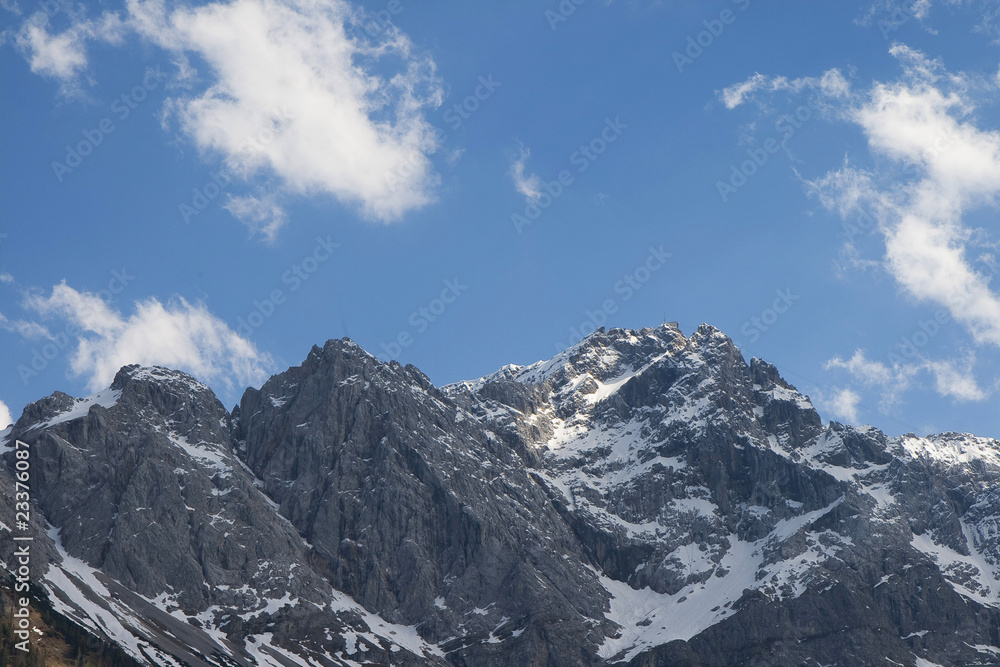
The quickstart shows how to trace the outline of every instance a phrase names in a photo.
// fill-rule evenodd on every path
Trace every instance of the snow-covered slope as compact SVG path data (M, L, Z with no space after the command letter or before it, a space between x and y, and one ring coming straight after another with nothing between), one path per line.
M547 486L588 549L613 600L609 617L621 626L620 635L603 642L600 655L612 661L633 660L649 649L680 639L699 646L716 633L727 636L730 628L755 624L744 619L789 602L844 589L881 597L888 582L902 577L878 551L895 549L902 573L931 562L959 596L994 607L1000 559L996 526L1000 496L955 503L955 494L974 494L970 474L982 490L1000 471L997 442L958 434L890 439L872 428L855 429L834 423L824 428L809 399L782 380L773 366L754 358L748 365L726 336L708 325L686 338L671 324L653 329L599 331L553 359L523 367L509 366L485 378L444 387L446 392L514 446L539 452L536 477ZM912 665L932 639L909 631L899 634L890 652ZM941 488L934 495L908 484L906 502L898 500L901 482L926 471ZM789 655L807 658L817 652L791 627L786 634L797 637ZM893 621L906 629L912 621L901 616ZM845 657L830 664L859 664ZM766 635L756 638L762 644L776 641ZM784 664L774 656L760 664ZM670 656L686 656L685 650L673 649Z

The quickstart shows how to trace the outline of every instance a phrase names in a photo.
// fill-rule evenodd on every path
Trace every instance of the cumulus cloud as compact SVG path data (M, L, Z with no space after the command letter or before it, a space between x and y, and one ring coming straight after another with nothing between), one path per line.
M74 289L64 282L52 288L51 295L32 294L27 297L24 307L44 318L55 318L69 322L81 330L79 340L70 343L70 368L73 374L86 380L89 390L96 391L109 385L118 369L126 364L161 365L188 372L209 383L219 380L229 388L257 383L265 379L273 360L215 316L202 304L192 304L179 297L165 304L152 297L135 303L133 313L126 315L112 308L95 294Z
M301 196L325 195L358 209L369 219L389 222L433 201L439 180L429 157L438 147L438 135L425 117L426 110L440 105L444 93L432 59L416 55L410 41L392 26L381 27L373 37L365 32L365 17L344 0L235 0L211 2L198 6L183 2L167 4L159 0L127 0L123 19L107 13L95 21L78 20L64 32L53 35L45 28L25 24L18 39L34 71L71 83L87 66L87 42L116 40L123 31L168 51L190 91L167 100L165 114L166 125L183 133L208 159L221 161L232 176L267 183ZM264 222L249 218L266 239L278 229L274 215ZM248 211L237 203L230 207L239 215ZM197 75L190 63L200 63Z
M4 429L14 422L11 412L7 405L2 401L0 401L0 429Z
M541 197L542 191L542 183L541 178L535 173L526 174L526 165L527 161L530 157L530 151L522 145L518 157L514 160L511 166L511 175L513 179L516 190L525 197L529 204L534 203Z

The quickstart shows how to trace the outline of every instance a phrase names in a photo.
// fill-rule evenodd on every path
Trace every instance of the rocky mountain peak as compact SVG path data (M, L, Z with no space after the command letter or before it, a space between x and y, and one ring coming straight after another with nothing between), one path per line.
M964 434L889 437L874 428L822 423L811 403L768 362L745 358L725 334L705 324L688 336L672 324L640 329L601 329L549 360L504 367L482 378L436 388L419 369L377 359L346 338L314 347L301 363L248 390L230 416L208 387L186 374L163 368L123 367L109 388L83 400L58 392L27 407L5 442L0 490L13 499L13 437L32 447L38 579L58 612L114 642L144 664L283 667L293 664L661 665L940 664L989 664L1000 652L994 629L1000 625L1000 442ZM0 501L0 531L13 524L14 507ZM0 541L0 550L10 563L10 541Z
M186 373L156 366L148 367L128 365L118 371L109 390L118 393L118 403L125 405L124 410L145 415L154 422L162 421L166 429L185 436L191 435L194 430L209 429L213 434L205 440L216 441L225 437L218 429L228 427L228 412L214 393L208 386Z

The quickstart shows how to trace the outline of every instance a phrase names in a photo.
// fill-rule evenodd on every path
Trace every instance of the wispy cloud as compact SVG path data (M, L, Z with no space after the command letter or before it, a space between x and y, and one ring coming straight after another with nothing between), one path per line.
M535 173L527 174L526 169L527 161L530 157L530 151L522 145L519 153L511 165L511 174L516 190L523 195L529 204L535 202L541 197L542 191L542 182L540 177Z
M826 363L825 369L844 369L856 380L867 386L876 386L881 392L880 409L884 411L890 411L900 400L901 394L910 388L913 379L920 369L908 364L895 363L890 366L878 361L870 360L866 355L865 351L860 349L855 351L854 355L846 361L839 357L835 357Z
M879 409L884 412L890 412L901 400L904 393L914 387L917 378L922 374L930 374L934 382L934 389L940 396L950 398L960 402L973 402L985 400L991 394L981 388L975 376L975 356L971 353L960 359L946 360L931 360L918 357L911 361L888 364L868 358L864 350L859 349L847 360L835 356L825 366L826 370L837 369L847 371L854 380L864 386L876 389L880 394Z
M856 20L857 24L877 27L883 36L889 39L912 20L916 20L923 29L932 34L938 34L931 15L934 7L944 5L953 7L960 6L971 10L970 14L977 17L979 21L973 31L985 34L996 39L1000 31L1000 9L994 0L911 0L904 2L897 0L878 0L871 5L864 14Z
M0 329L16 333L26 339L51 339L52 335L47 328L35 322L20 319L12 320L0 313Z
M277 202L274 194L256 196L251 195L241 196L230 196L224 207L228 211L247 226L252 235L258 235L264 238L269 243L274 241L278 232L287 222L287 216L283 208Z
M838 69L830 69L819 78L807 77L790 80L783 76L768 76L756 73L744 81L730 86L717 93L727 109L734 109L755 96L759 92L773 93L780 91L800 92L805 89L815 89L825 96L833 98L842 98L848 96L851 90L851 84Z

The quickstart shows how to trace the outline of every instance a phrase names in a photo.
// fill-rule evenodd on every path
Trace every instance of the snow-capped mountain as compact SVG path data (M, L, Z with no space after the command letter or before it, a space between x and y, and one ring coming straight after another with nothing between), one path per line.
M602 329L550 360L527 366L508 365L487 377L437 388L415 368L378 360L347 339L315 346L303 363L246 392L237 408L227 412L209 388L185 374L160 368L124 367L106 391L82 400L58 393L29 405L2 441L0 532L13 532L15 441L28 442L32 453L32 577L36 602L114 646L138 664L169 665L875 665L984 665L1000 663L1000 442L964 434L888 437L875 429L823 423L811 403L764 361L744 359L728 337L707 324L685 337L673 324L639 330ZM3 563L12 573L14 542L2 540Z

